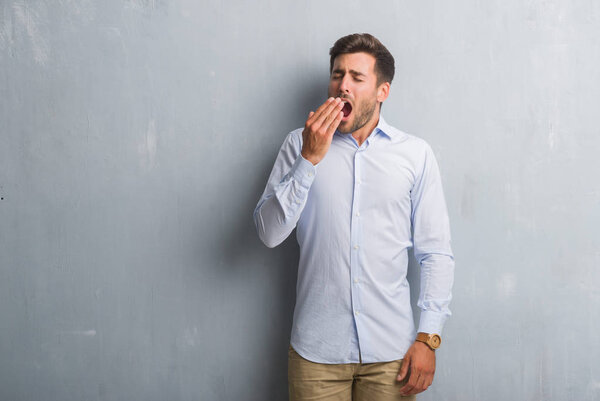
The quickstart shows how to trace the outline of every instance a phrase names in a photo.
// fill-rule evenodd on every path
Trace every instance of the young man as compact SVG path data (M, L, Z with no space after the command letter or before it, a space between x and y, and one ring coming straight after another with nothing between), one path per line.
M368 34L353 34L339 39L330 50L329 99L308 116L305 126L288 134L281 148L263 194L254 212L254 219L260 239L269 247L278 246L296 227L300 253L296 302L289 355L288 375L291 400L388 400L411 399L431 385L435 370L435 349L440 346L442 328L449 312L454 265L450 242L450 229L438 166L432 150L425 141L389 126L380 114L382 102L388 97L394 73L394 58L376 38ZM410 246L421 267L421 289L418 304L421 310L418 336L415 330L406 275Z

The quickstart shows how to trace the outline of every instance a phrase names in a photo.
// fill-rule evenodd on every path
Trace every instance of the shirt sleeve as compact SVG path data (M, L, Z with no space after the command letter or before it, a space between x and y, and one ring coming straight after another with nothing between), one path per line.
M305 205L309 190L314 180L316 172L316 167L301 155L301 142L296 132L291 132L286 138L281 147L270 175L265 189L253 213L254 222L260 239L268 247L273 248L285 240L294 229Z
M421 267L421 274L420 293L417 305L421 310L419 326L419 332L441 334L445 321L451 313L448 307L452 297L451 291L454 277L454 259L451 247L449 220L441 180L438 164L431 148L426 144L420 173L417 177L411 193L412 209L411 217L413 228L414 255Z

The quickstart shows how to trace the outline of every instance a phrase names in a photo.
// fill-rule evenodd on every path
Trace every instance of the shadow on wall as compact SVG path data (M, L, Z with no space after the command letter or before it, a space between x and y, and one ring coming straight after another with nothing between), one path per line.
M259 240L253 220L253 212L264 189L278 152L286 134L300 126L297 121L304 123L309 111L317 108L325 99L327 91L327 79L320 71L317 78L308 76L304 82L300 82L295 93L296 104L293 112L284 114L289 114L289 125L285 127L274 127L270 129L272 135L281 139L274 152L267 152L260 157L259 165L255 171L244 171L245 179L250 190L240 195L234 204L244 206L241 208L229 210L231 216L230 220L237 223L228 229L225 236L226 240L221 243L219 249L215 250L220 258L225 260L227 266L235 267L242 266L249 260L266 260L270 262L275 259L286 264L279 267L289 268L289 262L293 259L293 265L297 268L298 258L297 244L294 230L281 245L272 250L268 249ZM269 126L269 122L272 117L272 112L264 111L264 115L257 121L257 125ZM296 245L290 247L290 242ZM274 83L275 87L279 83Z
M327 84L327 77L319 72L320 78L307 76L306 82L300 82L295 98L296 102L292 111L284 114L289 114L289 125L285 127L272 126L269 134L282 139L274 152L262 152L255 171L244 171L247 192L241 194L232 205L243 206L229 210L231 223L224 234L225 239L215 251L217 260L223 260L229 271L223 277L245 273L242 269L259 268L263 274L267 274L266 280L273 291L269 293L273 303L268 305L269 315L265 321L264 332L254 334L262 338L263 350L254 350L262 360L260 366L266 369L261 375L265 382L258 384L269 395L269 399L287 399L287 350L289 345L294 306L299 250L294 230L284 242L274 249L268 248L259 240L253 220L253 211L264 189L280 146L287 133L303 124L310 110L315 108L325 100ZM272 115L266 112L256 122L267 127Z
M239 195L243 197L236 200L235 205L243 205L244 207L229 211L232 215L231 221L240 223L230 227L226 234L226 239L216 251L226 260L228 266L243 266L247 260L264 259L266 255L271 256L280 249L285 248L283 259L287 262L290 256L296 257L293 265L297 265L297 249L292 251L289 247L290 242L296 243L294 230L285 242L273 250L267 249L259 240L253 221L253 212L264 189L278 152L286 134L304 124L310 110L314 110L325 100L327 92L327 77L318 71L299 83L294 95L295 102L293 111L288 113L284 111L281 113L289 116L289 123L284 127L273 126L269 130L272 136L280 138L276 151L262 153L255 171L244 171L245 179L248 184L249 190L245 193ZM255 123L269 128L272 117L272 111L264 111L263 115ZM289 255L290 250L295 255ZM277 87L279 83L272 84ZM282 81L281 85L288 83Z

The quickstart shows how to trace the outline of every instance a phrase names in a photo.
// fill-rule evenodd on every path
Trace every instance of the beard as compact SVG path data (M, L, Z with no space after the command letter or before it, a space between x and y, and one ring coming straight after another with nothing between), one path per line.
M346 128L342 128L341 125L337 127L339 132L345 134L353 132L365 126L369 122L373 115L376 109L378 101L375 98L372 103L367 101L356 106L352 111L352 113L356 113L353 120L352 125Z

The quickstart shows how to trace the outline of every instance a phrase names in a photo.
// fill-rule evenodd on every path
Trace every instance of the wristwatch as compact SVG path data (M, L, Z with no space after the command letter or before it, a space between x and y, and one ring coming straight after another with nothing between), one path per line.
M435 350L440 347L441 343L441 339L440 335L436 334L432 334L420 332L417 334L416 341L422 342L426 344L431 348L429 349Z

